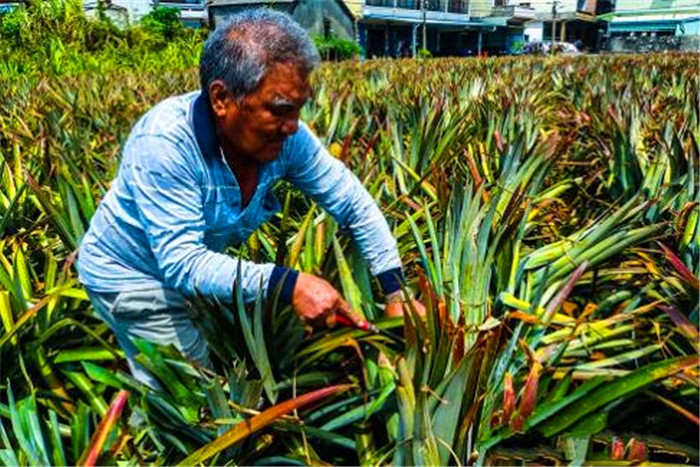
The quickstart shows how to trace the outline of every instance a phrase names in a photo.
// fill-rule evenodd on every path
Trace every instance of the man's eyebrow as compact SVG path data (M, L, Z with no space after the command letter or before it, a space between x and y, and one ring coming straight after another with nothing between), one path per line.
M292 100L282 96L274 96L271 103L273 106L280 107L291 106L295 106L298 104Z
M287 106L297 107L299 104L299 102L288 98L283 96L278 95L273 97L271 105L277 107L289 107ZM309 101L311 97L311 93L303 98L302 105Z

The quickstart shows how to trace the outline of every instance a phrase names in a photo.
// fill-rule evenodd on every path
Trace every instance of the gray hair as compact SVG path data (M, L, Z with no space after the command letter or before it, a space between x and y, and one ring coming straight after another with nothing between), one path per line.
M252 93L257 89L269 68L276 63L293 63L306 73L310 73L320 62L319 54L306 32L287 14L267 8L245 10L232 16L228 21L215 29L205 43L200 63L200 81L202 90L206 91L211 83L216 80L222 80L233 95L240 98Z

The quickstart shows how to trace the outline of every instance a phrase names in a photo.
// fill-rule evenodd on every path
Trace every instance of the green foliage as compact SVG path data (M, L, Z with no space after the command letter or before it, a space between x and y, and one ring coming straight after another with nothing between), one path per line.
M327 38L320 35L313 36L313 41L321 56L325 60L345 60L357 57L361 54L362 50L360 46L355 41L331 36Z
M0 15L0 36L2 40L16 45L21 42L23 28L28 24L28 20L26 10L23 8L18 8L10 12Z
M431 51L425 48L420 48L417 54L418 58L422 58L423 59L427 58L431 58L433 55Z
M152 10L149 14L143 17L141 21L144 28L151 33L159 35L168 40L171 40L182 33L184 28L180 19L180 13L179 9L170 7L158 6Z
M517 54L522 52L525 42L521 40L520 40L513 42L511 49L512 52Z
M104 14L97 13L96 17L86 17L80 0L49 0L38 2L32 2L30 8L23 5L0 17L0 77L10 77L18 73L42 75L49 73L53 75L78 75L84 73L106 73L116 68L131 69L141 66L147 69L173 70L197 66L203 40L207 31L183 28L179 20L178 10L164 7L156 8L141 24L119 27Z
M28 7L23 3L10 12L0 16L0 36L3 40L2 47L21 47L27 50L43 46L43 41L50 38L65 43L80 41L88 22L82 11L82 2L75 0L49 0L40 2L31 2Z

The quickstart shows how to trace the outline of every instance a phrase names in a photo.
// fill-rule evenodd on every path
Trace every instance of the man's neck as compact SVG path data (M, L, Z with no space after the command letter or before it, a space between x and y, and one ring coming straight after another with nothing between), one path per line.
M243 173L257 172L259 163L249 158L241 156L239 151L228 141L220 136L219 135L219 140L222 153L228 164L234 172L240 171Z
M221 143L222 153L226 161L234 175L238 183L241 193L243 203L244 207L248 204L254 195L258 184L258 177L259 165L257 162L244 157L236 157L236 151L222 138Z

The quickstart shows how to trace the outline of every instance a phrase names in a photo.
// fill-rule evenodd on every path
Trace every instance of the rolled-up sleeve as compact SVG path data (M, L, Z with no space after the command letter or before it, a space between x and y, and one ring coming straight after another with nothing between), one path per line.
M125 151L122 169L130 171L131 187L137 212L145 229L149 244L158 266L162 282L188 296L198 294L216 298L225 302L232 302L234 282L240 262L242 277L241 284L246 302L254 300L260 291L261 284L267 285L274 268L272 264L256 264L209 250L204 243L205 224L202 188L203 172L197 169L197 163L187 159L192 156L180 149L177 143L158 136L142 136L129 144Z
M370 267L370 271L378 278L385 292L391 293L400 287L401 263L395 240L385 219L377 205L356 176L340 161L331 156L318 139L304 124L300 123L299 129L293 138L293 143L288 148L286 178L298 188L312 197L335 218L340 225L349 229L353 238Z

